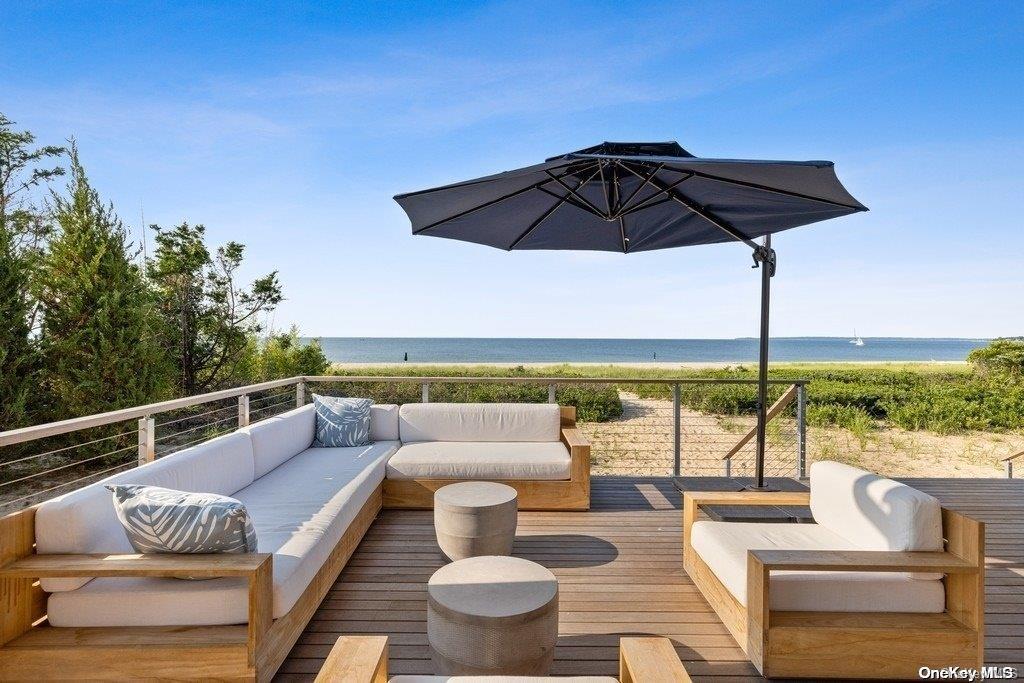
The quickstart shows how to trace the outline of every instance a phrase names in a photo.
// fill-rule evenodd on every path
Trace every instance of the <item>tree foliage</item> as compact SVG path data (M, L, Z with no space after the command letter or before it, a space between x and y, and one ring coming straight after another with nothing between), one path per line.
M259 343L255 357L255 367L252 375L254 381L266 381L279 378L297 376L314 376L327 374L330 364L318 340L312 340L303 344L299 338L297 328L293 327L289 332L270 335L267 339Z
M38 379L39 359L32 333L35 307L31 294L32 275L47 226L44 215L31 201L31 190L64 173L60 166L43 167L65 152L64 148L55 146L34 147L35 139L30 132L13 130L14 123L0 113L0 431L26 425L34 389Z
M49 405L48 417L66 417L149 403L166 395L169 386L166 358L161 348L153 302L125 228L110 205L105 205L91 186L73 144L70 151L71 177L65 194L52 192L51 208L56 231L41 262L37 289L43 312L41 340Z
M237 242L229 242L211 254L205 243L205 226L183 223L169 230L152 226L156 233L156 250L148 268L157 296L165 328L165 347L176 372L178 389L187 396L246 381L251 370L248 355L251 349L251 341L263 331L259 317L273 310L283 298L276 271L256 279L248 288L238 285L237 273L243 261L244 246Z

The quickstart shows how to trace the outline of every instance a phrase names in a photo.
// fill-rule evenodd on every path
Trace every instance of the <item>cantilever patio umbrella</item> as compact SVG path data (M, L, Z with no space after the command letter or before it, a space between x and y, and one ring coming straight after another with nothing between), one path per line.
M651 143L606 143L547 159L544 163L450 185L394 196L411 220L413 234L461 240L504 249L597 250L628 253L737 240L751 248L755 267L761 267L761 312L756 452L756 488L764 488L764 467L769 325L770 280L777 266L770 235L783 230L866 210L841 184L830 161L766 161L696 158L675 142Z

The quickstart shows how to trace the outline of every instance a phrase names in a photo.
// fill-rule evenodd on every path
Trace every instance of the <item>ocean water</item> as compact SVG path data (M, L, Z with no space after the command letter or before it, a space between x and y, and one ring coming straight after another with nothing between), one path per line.
M410 363L453 362L537 363L544 362L634 363L639 362L752 362L757 360L757 340L753 338L724 339L579 339L531 338L411 338L326 337L319 339L327 356L333 362L383 363L401 362L407 358ZM772 338L770 345L770 360L784 362L801 362L844 361L848 362L923 361L964 361L971 350L986 345L989 340L941 338L864 338L864 346L851 345L849 338L822 337Z

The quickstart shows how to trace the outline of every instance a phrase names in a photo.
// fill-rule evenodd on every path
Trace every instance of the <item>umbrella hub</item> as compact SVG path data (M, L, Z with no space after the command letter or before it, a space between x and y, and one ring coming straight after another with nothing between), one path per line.
M656 142L610 142L606 141L597 145L582 149L563 156L550 158L549 161L567 156L586 155L599 155L619 157L678 157L691 158L695 157L679 145L676 141Z

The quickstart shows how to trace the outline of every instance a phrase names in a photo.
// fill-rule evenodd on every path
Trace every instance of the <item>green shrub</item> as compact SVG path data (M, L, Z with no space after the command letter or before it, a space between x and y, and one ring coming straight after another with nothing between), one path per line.
M849 429L862 439L885 423L911 430L928 430L945 433L973 430L1003 431L1024 429L1024 379L1004 373L996 375L973 372L969 366L848 366L838 365L789 365L772 368L771 379L784 381L770 386L769 402L774 402L788 386L786 380L807 379L808 423L818 426L837 426ZM537 368L519 366L502 370L489 366L448 367L403 365L342 371L338 374L474 377L504 373L511 377L550 377L566 380L557 393L559 403L577 406L580 421L606 421L621 416L622 408L617 392L630 392L642 398L670 400L672 385L637 383L638 379L757 379L754 366L676 370L598 366L556 366ZM680 383L680 402L686 409L724 416L750 416L756 412L756 385L751 384ZM432 401L507 401L546 402L548 389L542 385L510 384L436 384L431 387ZM352 395L372 395L377 401L399 403L420 401L420 383L413 381L407 384L330 384ZM624 380L613 385L570 384L573 377L614 377ZM317 384L317 391L329 391Z
M1019 377L1024 374L1024 339L1018 338L1001 338L993 341L986 347L974 350L969 354L968 359L982 374L1004 374Z

